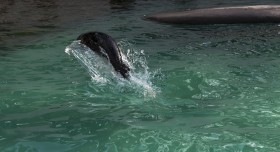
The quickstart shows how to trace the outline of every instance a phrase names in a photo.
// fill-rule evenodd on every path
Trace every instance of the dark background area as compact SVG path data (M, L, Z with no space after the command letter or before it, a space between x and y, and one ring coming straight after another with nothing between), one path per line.
M280 3L276 0L259 1L255 0L237 0L233 1L215 0L210 1L200 0L153 0L152 2L147 0L95 0L91 1L87 0L74 0L70 1L58 0L2 0L0 6L0 49L9 50L21 43L23 43L33 39L39 35L47 33L60 31L68 28L72 23L81 23L87 20L91 20L104 15L109 15L112 13L116 13L130 9L135 9L135 17L141 18L143 14L137 14L137 7L144 7L148 5L154 5L154 12L163 11L159 9L169 10L178 9L211 7L228 6L253 5L262 4L275 4ZM147 10L147 14L152 13L151 10ZM158 1L159 2L155 5L154 1ZM158 6L166 5L163 7L158 8Z

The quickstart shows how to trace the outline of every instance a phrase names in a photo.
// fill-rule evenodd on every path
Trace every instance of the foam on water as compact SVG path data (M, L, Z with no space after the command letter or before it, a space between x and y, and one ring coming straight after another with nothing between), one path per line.
M81 63L87 70L92 79L92 82L100 86L109 85L117 87L121 87L125 86L129 88L133 88L135 92L139 93L147 97L155 97L159 89L152 85L151 81L152 75L148 70L149 68L145 57L144 50L137 51L132 48L126 48L131 47L128 43L123 41L119 43L120 48L124 48L126 52L122 52L122 58L125 63L131 68L130 75L130 79L128 80L122 78L120 74L116 73L109 61L105 58L101 57L89 48L78 41L73 41L70 45L65 48L65 52L70 55L72 54L74 57L78 59Z

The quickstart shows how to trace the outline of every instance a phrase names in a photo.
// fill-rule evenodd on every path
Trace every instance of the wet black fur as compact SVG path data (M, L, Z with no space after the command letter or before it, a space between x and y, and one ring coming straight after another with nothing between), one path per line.
M87 33L82 34L76 39L81 41L81 43L87 46L92 50L96 52L100 55L107 58L110 62L116 71L120 73L124 78L129 78L129 74L130 68L124 63L123 63L120 50L117 45L113 38L108 35L104 33L98 32L89 32Z

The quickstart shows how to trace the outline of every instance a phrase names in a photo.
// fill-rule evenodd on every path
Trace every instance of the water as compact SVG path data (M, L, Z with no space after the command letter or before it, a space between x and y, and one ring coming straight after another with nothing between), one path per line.
M279 152L280 105L279 101L280 93L280 51L280 27L276 24L226 25L190 26L161 24L144 21L140 17L150 12L172 9L251 4L259 4L257 0L228 2L216 0L211 2L197 1L132 1L96 1L91 4L75 2L70 3L49 1L36 4L29 1L11 4L7 2L0 5L2 16L0 29L0 151L6 152L15 151L23 152L38 151L78 151L82 152L101 151L141 152L145 151L230 152ZM108 33L116 40L129 64L134 67L132 81L126 81L113 71L109 63L74 42L75 38L81 33L92 30ZM22 13L37 12L32 23L29 18L12 20L12 10L15 14ZM44 15L41 10L47 7L50 15ZM271 0L265 2L277 4L277 1ZM67 45L70 55L64 52ZM88 11L92 6L96 9ZM48 19L51 15L55 19ZM33 11L26 11L27 8Z

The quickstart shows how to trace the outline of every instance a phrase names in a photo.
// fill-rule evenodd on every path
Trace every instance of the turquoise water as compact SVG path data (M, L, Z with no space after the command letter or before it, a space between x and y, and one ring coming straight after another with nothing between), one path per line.
M178 8L230 5L231 2L175 1L129 1L123 3L111 2L106 3L98 12L102 12L102 16L77 15L77 8L73 5L73 20L66 20L62 23L52 23L43 26L31 25L33 30L28 29L9 30L9 26L1 33L0 62L0 151L7 152L13 151L24 152L38 151L43 152L60 152L64 151L97 152L139 152L145 151L154 152L273 152L279 152L280 124L280 27L276 24L191 26L159 24L142 20L141 16L157 10L173 9ZM117 75L106 61L92 53L88 55L86 49L73 42L80 33L93 30L105 32L115 38L124 54L127 58L127 62L133 67L133 77L131 81L124 80ZM233 4L258 4L253 1L237 1ZM69 56L65 50L71 51Z

